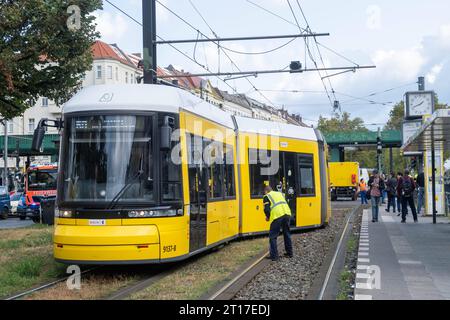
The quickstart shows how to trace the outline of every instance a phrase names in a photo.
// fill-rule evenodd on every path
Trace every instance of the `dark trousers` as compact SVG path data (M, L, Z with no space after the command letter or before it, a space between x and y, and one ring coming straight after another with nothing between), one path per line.
M402 221L406 221L407 210L407 206L409 205L411 209L413 216L415 222L417 219L417 214L413 196L409 197L402 196Z
M269 238L270 248L270 255L271 259L278 259L277 238L280 233L280 230L282 230L284 239L284 243L286 252L289 256L293 256L293 251L290 230L290 218L289 214L279 218L273 221L270 226Z
M397 195L397 208L399 213L402 213L403 211L402 206L403 208L403 197ZM408 214L407 209L406 207L406 214Z
M394 214L396 212L396 208L395 197L396 199L395 195L392 195L388 193L388 200L387 211L389 212L391 205L393 209Z

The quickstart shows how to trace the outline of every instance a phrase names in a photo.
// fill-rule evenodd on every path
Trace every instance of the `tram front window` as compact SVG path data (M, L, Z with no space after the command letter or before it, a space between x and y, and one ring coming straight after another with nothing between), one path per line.
M154 201L152 138L153 117L148 116L108 115L102 116L97 115L68 118L65 125L63 156L64 165L62 194L61 198L63 202L94 202L100 205L108 205L114 198L118 205L123 204L149 203Z

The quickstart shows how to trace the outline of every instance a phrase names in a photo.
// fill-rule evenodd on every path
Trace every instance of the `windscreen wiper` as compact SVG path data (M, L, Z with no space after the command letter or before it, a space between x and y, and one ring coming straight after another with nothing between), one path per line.
M142 156L141 154L140 161L140 168L137 174L127 183L124 186L114 197L109 204L108 203L107 209L113 209L114 207L121 198L132 184L138 179L139 179L142 174L144 173L143 166L143 161Z

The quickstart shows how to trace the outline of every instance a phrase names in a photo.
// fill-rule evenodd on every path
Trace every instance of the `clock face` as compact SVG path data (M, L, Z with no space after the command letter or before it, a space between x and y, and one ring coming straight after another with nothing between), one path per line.
M433 113L433 94L429 92L424 93L410 93L408 96L408 100L409 116L421 116Z

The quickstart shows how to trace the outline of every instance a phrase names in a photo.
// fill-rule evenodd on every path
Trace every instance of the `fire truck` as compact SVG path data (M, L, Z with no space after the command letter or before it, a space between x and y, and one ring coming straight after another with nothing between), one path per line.
M22 200L22 205L18 207L18 214L21 219L31 218L35 222L39 222L43 220L42 213L43 209L43 203L50 207L54 205L56 199L57 185L57 176L58 168L56 164L51 164L47 165L33 165L28 168L24 177L24 194ZM51 224L51 221L47 221L46 223ZM44 220L51 220L47 217Z

